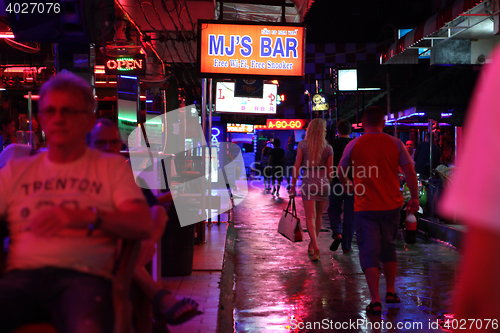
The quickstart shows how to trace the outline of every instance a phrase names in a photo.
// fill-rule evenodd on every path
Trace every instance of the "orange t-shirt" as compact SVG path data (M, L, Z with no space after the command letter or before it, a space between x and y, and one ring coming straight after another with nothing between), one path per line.
M351 141L346 147L339 165L345 168L349 167L353 171L353 175L355 199L354 211L380 211L397 209L403 205L403 198L401 194L398 175L398 166L405 165L413 162L402 141L385 133L376 132L366 134Z

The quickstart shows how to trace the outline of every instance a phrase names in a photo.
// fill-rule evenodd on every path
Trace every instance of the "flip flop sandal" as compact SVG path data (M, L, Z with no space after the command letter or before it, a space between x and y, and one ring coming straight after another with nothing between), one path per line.
M382 307L380 302L371 303L366 307L366 312L369 314L376 315L380 315ZM380 309L375 309L375 308L379 308Z
M155 317L164 319L168 325L178 325L183 323L202 313L198 308L199 304L193 300L189 298L185 298L179 301L175 304L167 311L163 313L159 311L160 307L160 303L163 297L167 294L171 294L171 292L165 289L161 289L155 296L152 302L153 308L153 312ZM180 314L176 315L176 312L181 308L186 307L186 305L190 305L191 309Z
M385 298L386 303L400 303L401 301L397 294L398 293L387 292L386 295L386 300Z

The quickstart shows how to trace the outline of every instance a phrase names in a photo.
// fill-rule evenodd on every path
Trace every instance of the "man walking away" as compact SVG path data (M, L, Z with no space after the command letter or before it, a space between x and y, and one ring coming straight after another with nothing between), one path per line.
M271 189L272 168L269 164L269 160L270 154L272 150L274 147L272 142L268 141L262 151L261 159L263 176L264 178L264 187L265 191L270 191Z
M382 309L379 292L380 261L382 262L384 274L386 281L386 303L399 303L400 299L395 291L395 280L397 268L396 245L395 241L398 231L401 208L403 204L403 198L399 189L398 166L403 170L411 196L407 208L412 214L418 210L418 203L417 180L412 161L402 141L396 138L383 133L385 123L383 111L377 107L370 107L365 111L362 121L365 134L351 141L346 147L340 163L339 179L345 185L348 192L355 191L355 202L354 206L356 225L356 234L361 266L364 272L371 295L371 302L365 310L370 314L381 314ZM353 168L353 183L345 176L344 169Z
M339 179L335 174L331 184L331 190L329 200L328 214L331 228L333 241L330 247L330 251L336 251L341 242L343 253L348 253L352 251L351 245L355 230L354 207L354 193L346 193ZM330 143L334 152L334 165L338 170L338 166L346 145L352 140L349 136L352 131L352 127L349 121L345 120L340 120L337 127L339 137ZM343 225L341 217L343 211ZM352 172L349 176L352 181Z
M271 151L269 159L269 164L272 168L272 181L273 189L272 194L274 197L275 193L278 198L279 196L279 192L281 184L282 183L285 170L285 151L280 147L281 143L278 138L274 140L274 146L275 148Z

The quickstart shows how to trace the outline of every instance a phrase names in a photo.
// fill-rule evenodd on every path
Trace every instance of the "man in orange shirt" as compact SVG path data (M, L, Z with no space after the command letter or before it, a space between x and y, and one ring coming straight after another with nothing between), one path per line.
M404 201L399 189L398 169L399 165L406 176L407 183L412 197L407 206L409 211L413 213L418 210L418 202L417 179L412 160L402 141L382 132L385 125L384 112L379 107L370 107L365 111L362 122L366 134L351 141L346 147L339 165L339 178L348 194L354 191L355 197L354 207L356 226L356 234L361 266L364 272L371 295L371 302L366 309L367 313L374 314L381 314L382 308L380 301L379 288L380 262L382 262L387 287L386 294L386 303L399 303L400 299L395 291L395 280L397 267L396 246L395 242L399 225L400 211ZM346 177L352 167L354 184Z

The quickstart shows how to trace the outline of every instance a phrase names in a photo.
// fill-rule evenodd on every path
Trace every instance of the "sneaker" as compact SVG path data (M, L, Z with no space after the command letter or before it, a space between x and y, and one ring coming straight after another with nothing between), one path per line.
M342 251L345 255L346 254L353 252L353 250L351 249L347 250L343 249Z

